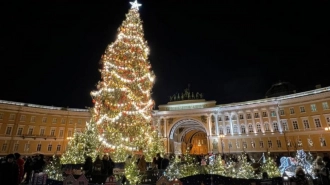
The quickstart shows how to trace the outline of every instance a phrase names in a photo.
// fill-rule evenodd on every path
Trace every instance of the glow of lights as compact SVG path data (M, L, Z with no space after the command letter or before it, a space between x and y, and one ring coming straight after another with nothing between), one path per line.
M138 10L141 5L141 4L138 3L137 0L133 1L135 2L130 2L131 6L132 5L131 9L137 9Z

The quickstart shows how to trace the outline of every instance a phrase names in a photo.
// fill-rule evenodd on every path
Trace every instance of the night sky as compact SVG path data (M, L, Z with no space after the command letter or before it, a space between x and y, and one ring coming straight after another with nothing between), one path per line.
M153 91L153 98L158 105L167 103L170 96L177 92L183 92L189 83L193 92L202 92L207 100L216 100L218 104L245 101L263 98L271 85L279 81L287 81L296 86L298 92L314 89L315 85L329 86L330 33L328 1L313 1L306 3L299 1L209 0L139 0L141 17L144 23L145 37L151 50L149 58L156 76L156 81ZM99 60L107 45L115 40L117 31L130 7L129 0L83 1L59 1L25 1L19 4L1 4L0 15L0 99L5 100L56 106L82 108L93 105L90 93L100 79L100 67Z

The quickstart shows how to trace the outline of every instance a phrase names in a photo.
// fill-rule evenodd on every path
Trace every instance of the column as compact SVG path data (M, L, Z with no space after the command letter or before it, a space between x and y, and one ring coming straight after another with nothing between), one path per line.
M165 117L164 119L164 131L163 136L167 138L170 138L168 137L170 136L166 135L167 131L167 121L168 121Z
M209 135L212 135L212 126L211 123L212 125L211 116L213 115L209 115L208 113L207 117L207 121L208 125Z
M260 120L260 124L262 133L266 132L264 130L263 117L262 111L260 112L259 110ZM269 116L268 112L267 115L268 116Z
M216 131L216 135L219 136L219 132L218 119L218 114L215 114L215 119L216 129L215 127Z
M279 114L280 111L279 104L276 109L277 111L277 115L276 113L277 119L277 123L279 132L282 133L283 132L282 127L281 120Z
M268 117L269 123L269 128L271 132L273 132L273 128L272 123L271 115L269 114L271 116ZM269 112L269 110L267 111ZM278 114L277 112L276 114Z
M238 134L241 135L241 131L240 120L239 115L237 113L236 111L235 113L237 121L236 119L237 124L236 122L238 130Z
M233 126L231 113L229 117L231 131L231 135L233 135Z
M248 132L248 126L247 119L246 115L247 117L246 112L244 112L244 116L243 114L244 118L245 132L246 135Z

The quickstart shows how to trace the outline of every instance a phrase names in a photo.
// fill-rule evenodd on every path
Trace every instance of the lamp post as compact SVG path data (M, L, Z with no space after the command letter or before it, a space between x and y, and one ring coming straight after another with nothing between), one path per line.
M223 138L226 136L222 134L219 136L220 138L221 143L222 155L224 154L223 149L224 148L223 145Z
M324 129L326 132L330 132L330 125L329 127L325 127L325 129Z
M200 154L200 150L201 144L199 139L198 143L199 151L199 156Z

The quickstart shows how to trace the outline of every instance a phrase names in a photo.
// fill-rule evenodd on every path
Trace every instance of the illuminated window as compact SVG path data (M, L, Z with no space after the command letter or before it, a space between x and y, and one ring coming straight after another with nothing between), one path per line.
M323 109L325 110L329 109L328 102L323 102L322 105Z
M295 113L294 108L290 108L290 114L294 114Z
M312 112L316 112L317 111L316 104L311 104L310 107L311 105L311 110Z
M246 125L241 125L241 133L244 134L246 133L245 126Z

